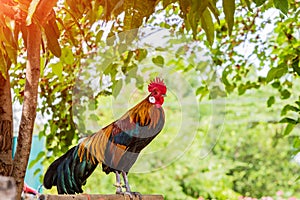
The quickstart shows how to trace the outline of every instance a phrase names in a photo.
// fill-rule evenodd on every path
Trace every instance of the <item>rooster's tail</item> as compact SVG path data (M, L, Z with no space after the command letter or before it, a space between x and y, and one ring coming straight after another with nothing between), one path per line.
M57 186L57 190L59 194L69 194L82 193L83 191L81 187L86 183L86 180L95 169L98 163L93 163L85 159L80 162L80 158L78 156L78 146L75 146L62 156L53 162L49 167L44 177L43 185L46 189L50 189L53 186Z

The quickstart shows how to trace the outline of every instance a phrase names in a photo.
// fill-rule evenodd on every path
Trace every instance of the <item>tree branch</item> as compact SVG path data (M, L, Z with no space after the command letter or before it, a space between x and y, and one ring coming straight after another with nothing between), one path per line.
M38 85L40 74L40 53L41 35L41 31L37 24L32 23L28 28L27 47L27 53L28 59L26 67L26 81L24 93L24 100L23 104L21 120L19 130L17 151L13 163L13 172L12 174L16 181L17 187L17 199L21 199L21 196L26 169L28 162L31 147L32 135L36 113L37 101L38 89Z

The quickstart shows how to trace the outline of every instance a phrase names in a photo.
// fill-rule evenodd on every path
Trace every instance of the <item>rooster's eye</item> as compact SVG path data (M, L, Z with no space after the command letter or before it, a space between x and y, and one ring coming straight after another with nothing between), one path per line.
M155 98L152 96L149 97L149 102L151 103L155 103Z

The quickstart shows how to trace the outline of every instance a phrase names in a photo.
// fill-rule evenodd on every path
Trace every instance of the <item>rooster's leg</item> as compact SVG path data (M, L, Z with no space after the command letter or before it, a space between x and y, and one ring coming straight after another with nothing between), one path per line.
M132 195L138 196L140 200L142 199L142 197L140 193L138 192L131 192L131 191L128 180L127 173L122 171L123 172L121 172L125 183L125 187L126 191L125 194L128 194L130 197L130 199L133 199Z
M125 184L125 186L126 192L131 193L131 191L128 180L127 173L122 171L122 173L121 171Z
M116 194L122 194L122 187L120 177L120 173L117 171L115 172L116 176L116 182L115 186L117 187L116 190Z

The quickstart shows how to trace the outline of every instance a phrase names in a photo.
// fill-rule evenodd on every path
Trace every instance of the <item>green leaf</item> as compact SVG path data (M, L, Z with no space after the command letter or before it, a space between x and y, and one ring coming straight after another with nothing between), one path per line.
M268 98L267 103L267 107L271 107L275 102L275 98L276 97L272 96Z
M135 59L139 61L141 61L147 57L148 51L145 49L137 49L135 53L137 53L135 55Z
M96 34L96 43L99 43L100 42L104 32L105 31L101 30L97 32L99 33Z
M260 6L266 2L266 0L253 0L257 6Z
M274 6L286 15L288 11L289 3L288 5L288 0L273 0Z
M94 121L98 121L99 120L99 116L93 113L89 116L90 121L91 120Z
M230 84L227 78L228 74L230 74L231 71L229 67L227 67L223 70L222 74L222 78L221 76L222 81L225 86L229 86Z
M203 94L208 92L208 88L204 86L199 87L196 91L196 95L198 95Z
M245 88L244 84L240 84L238 87L238 94L241 95L245 93L246 91L246 86Z
M235 4L235 0L223 0L223 8L225 16L225 19L228 25L228 34L231 35L233 26L234 24L234 20Z
M159 55L159 56L152 58L152 62L158 66L161 67L165 66L164 65L164 58L163 57Z
M277 79L281 77L285 74L286 74L288 70L286 65L284 64L280 64L282 65L277 66L279 67L271 68L269 71L266 78L266 81L269 82L275 79Z
M128 50L128 45L124 43L122 43L118 45L118 50L119 54L121 54ZM131 60L130 59L132 56L133 55L129 56L128 55L129 59L127 60ZM132 51L130 51L127 53L132 53Z
M41 168L39 168L35 170L33 175L35 176L41 172Z
M209 10L206 8L203 13L201 17L201 25L205 32L207 37L208 43L209 41L210 45L212 45L214 41L214 24Z
M88 109L92 111L96 109L97 107L97 103L95 99L91 99L88 103Z
M285 105L282 109L281 112L281 116L288 114L287 113L287 112L292 111L296 112L300 111L300 109L294 106L287 104L289 105Z
M134 78L136 79L136 84L135 84L137 88L139 88L141 91L143 89L144 83L144 78L142 76L138 75Z
M196 94L197 96L200 95L200 100L202 100L208 93L209 95L209 91L207 87L206 86L202 86L200 87L196 90Z
M293 145L294 148L299 149L300 149L300 140L297 136L294 140Z
M41 138L45 136L46 132L45 130L47 130L47 128L49 125L47 122L44 126L43 130L39 132L38 137L39 140L41 140Z
M281 99L288 99L291 95L292 94L288 91L290 90L285 89L280 92L281 95Z
M175 57L177 58L183 55L185 55L188 49L187 47L183 45L184 46L180 46L175 53Z
M299 77L300 75L300 69L299 64L299 60L298 60L294 62L293 61L292 67L294 70L298 75Z
M116 98L120 92L122 88L123 84L123 80L121 79L119 80L117 80L117 82L113 84L112 90L112 94L114 98Z
M28 168L32 168L44 155L45 157L45 152L43 151L41 151L34 160L32 160L28 166Z
M286 128L285 128L283 136L284 135L285 136L289 134L294 128L296 125L294 124L289 124L291 123L287 124Z
M209 98L212 99L216 99L218 97L225 97L227 96L226 92L222 90L219 86L214 86L210 89Z
M298 123L297 120L287 117L284 118L279 121L280 123L284 123L295 124L296 125Z
M275 81L271 84L273 88L279 88L281 86L280 81Z

